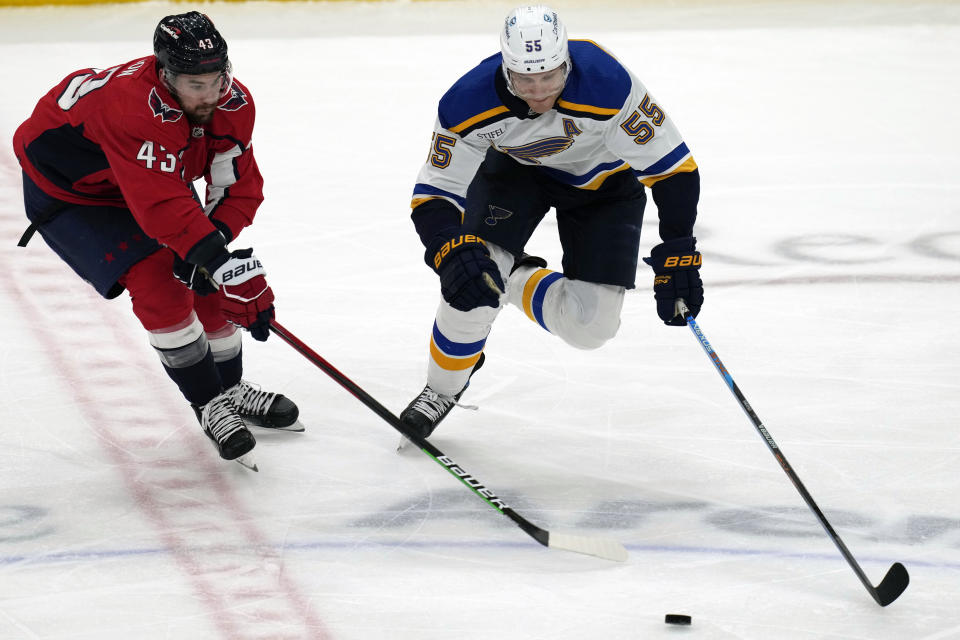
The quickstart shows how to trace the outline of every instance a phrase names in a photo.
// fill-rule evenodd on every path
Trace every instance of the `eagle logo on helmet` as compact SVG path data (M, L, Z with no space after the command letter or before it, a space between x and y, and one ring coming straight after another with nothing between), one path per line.
M174 109L162 101L154 86L149 94L148 103L153 113L154 117L160 117L162 122L176 122L182 117L183 113L181 110Z

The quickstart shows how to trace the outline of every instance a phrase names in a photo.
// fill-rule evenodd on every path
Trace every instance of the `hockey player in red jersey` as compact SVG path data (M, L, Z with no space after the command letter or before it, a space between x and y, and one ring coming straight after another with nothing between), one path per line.
M134 309L167 373L193 407L204 431L216 445L222 458L254 467L250 453L256 442L248 426L301 431L296 405L283 395L266 392L242 378L241 333L237 327L246 328L256 340L267 340L274 298L262 265L250 249L232 250L227 247L253 219L262 200L262 178L250 146L256 111L250 91L233 77L226 43L208 16L195 11L162 18L154 33L154 54L105 69L84 69L71 73L41 99L31 115L16 131L13 142L23 173L25 207L30 224L19 244L23 246L35 231L80 276L108 300L128 290ZM207 186L202 202L192 183L203 177Z
M485 341L504 303L518 307L536 324L578 349L595 349L608 342L618 331L625 290L635 286L646 185L657 203L661 241L644 261L654 269L653 290L659 317L668 325L685 325L674 309L681 297L696 316L704 300L699 271L701 260L693 233L699 195L699 171L691 153L671 119L635 75L598 44L589 40L568 40L565 27L553 9L540 5L516 8L507 17L500 32L501 50L465 74L441 97L430 152L414 186L411 218L426 249L425 260L439 277L442 297L431 333L427 385L399 416L409 429L427 438L463 394L473 372L483 366ZM545 261L526 255L523 248L550 208L555 208L562 253L562 272L547 269Z

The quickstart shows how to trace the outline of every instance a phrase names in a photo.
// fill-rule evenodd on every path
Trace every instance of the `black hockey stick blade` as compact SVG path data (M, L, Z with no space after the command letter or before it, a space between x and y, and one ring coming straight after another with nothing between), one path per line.
M885 607L897 599L909 585L909 575L906 569L901 563L898 562L893 564L884 577L871 594L879 605Z

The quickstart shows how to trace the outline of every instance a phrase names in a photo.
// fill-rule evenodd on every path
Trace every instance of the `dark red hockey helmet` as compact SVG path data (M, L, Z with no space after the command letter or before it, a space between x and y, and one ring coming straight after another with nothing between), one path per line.
M228 51L227 44L208 16L195 10L187 13L167 16L160 21L154 33L154 52L161 67L173 73L196 75L214 72L226 72L229 68Z

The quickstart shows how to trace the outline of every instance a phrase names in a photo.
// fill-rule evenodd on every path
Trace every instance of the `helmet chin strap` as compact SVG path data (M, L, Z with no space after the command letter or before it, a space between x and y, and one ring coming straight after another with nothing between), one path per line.
M175 99L180 100L179 96L173 84L167 77L168 70L164 67L160 65L158 75L164 87Z

